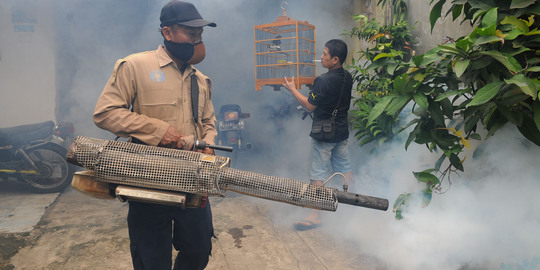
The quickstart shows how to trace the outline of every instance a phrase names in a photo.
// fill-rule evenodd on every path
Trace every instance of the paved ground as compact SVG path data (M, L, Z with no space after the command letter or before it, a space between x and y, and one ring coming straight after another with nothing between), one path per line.
M0 269L131 269L128 234L126 225L127 205L116 200L101 200L90 198L70 188L60 194L37 195L29 193L17 187L7 186L0 182ZM384 269L379 262L356 252L353 244L344 239L331 238L326 235L324 226L315 230L300 232L294 230L291 225L298 216L298 211L309 211L297 207L236 194L230 192L226 198L211 198L213 210L216 236L213 247L213 255L207 269Z
M55 201L59 194L60 193L44 194L32 194L24 192L24 188L18 184L3 184L4 192L1 192L2 196L0 199L0 233L23 233L32 231L34 227L40 220L48 206Z

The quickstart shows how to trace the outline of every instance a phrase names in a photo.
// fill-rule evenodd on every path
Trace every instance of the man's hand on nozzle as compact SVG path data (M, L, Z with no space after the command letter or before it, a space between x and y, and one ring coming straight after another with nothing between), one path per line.
M178 149L186 150L191 151L189 150L193 150L194 146L195 138L194 140L194 135L190 135L186 136L182 136L180 140Z
M162 139L158 145L158 146L177 149L186 150L190 151L194 149L195 139L194 135L183 136L178 130L171 126L170 125L167 131ZM203 150L197 150L197 152L204 153L210 155L215 155L214 150L208 147Z
M203 150L198 150L198 152L201 152L208 155L215 155L215 153L214 149L212 149L208 147L207 147Z
M181 149L183 146L181 140L183 136L177 129L171 126L170 125L162 139L158 145L159 146L168 148L172 148Z

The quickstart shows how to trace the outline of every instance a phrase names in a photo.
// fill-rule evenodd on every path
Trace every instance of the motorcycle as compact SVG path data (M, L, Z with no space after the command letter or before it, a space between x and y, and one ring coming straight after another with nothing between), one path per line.
M45 121L47 122L4 128L0 128L0 179L7 181L8 180L14 178L27 184L32 191L39 193L45 193L60 192L71 183L72 176L75 170L74 166L66 161L67 147L64 146L74 134L74 129L72 123L67 123L63 122L57 125L52 121Z
M218 144L221 145L233 147L234 150L252 150L254 146L250 143L243 142L243 132L245 128L244 119L250 117L250 113L242 113L240 105L234 104L229 104L221 106L220 111L217 117L218 119Z

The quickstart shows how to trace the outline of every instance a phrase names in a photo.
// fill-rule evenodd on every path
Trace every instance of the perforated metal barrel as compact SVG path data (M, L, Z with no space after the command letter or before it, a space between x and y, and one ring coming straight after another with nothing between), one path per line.
M224 196L224 191L219 188L218 183L219 172L220 168L229 164L229 159L225 157L210 156L195 152L149 146L125 142L104 140L79 136L75 140L72 149L77 160L83 167L93 171L97 181L148 188L176 191L204 195L217 196Z
M338 203L335 193L335 189L313 185L292 179L264 175L252 172L239 170L231 168L223 168L220 183L222 188L251 196L259 197L300 206L318 209L336 211Z
M155 147L125 142L104 140L79 136L75 140L72 149L77 161L85 168L93 171L97 181L147 188L175 191L212 196L225 196L225 189L248 195L287 203L300 206L333 211L337 210L337 201L334 189L313 185L292 179L264 175L256 173L229 168L229 159L225 157L211 156L196 152Z

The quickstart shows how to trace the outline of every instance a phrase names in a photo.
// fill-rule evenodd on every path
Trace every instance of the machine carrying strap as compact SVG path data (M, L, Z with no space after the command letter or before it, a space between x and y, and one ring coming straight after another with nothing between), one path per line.
M198 116L199 86L197 80L196 74L192 74L194 75L191 75L191 99L192 109L194 124L197 125L198 123Z
M346 74L344 70L343 75L343 81L341 89L339 99L338 97L338 102L333 112L332 111L332 115L334 118L337 114L339 105L340 105L342 96L346 81Z

